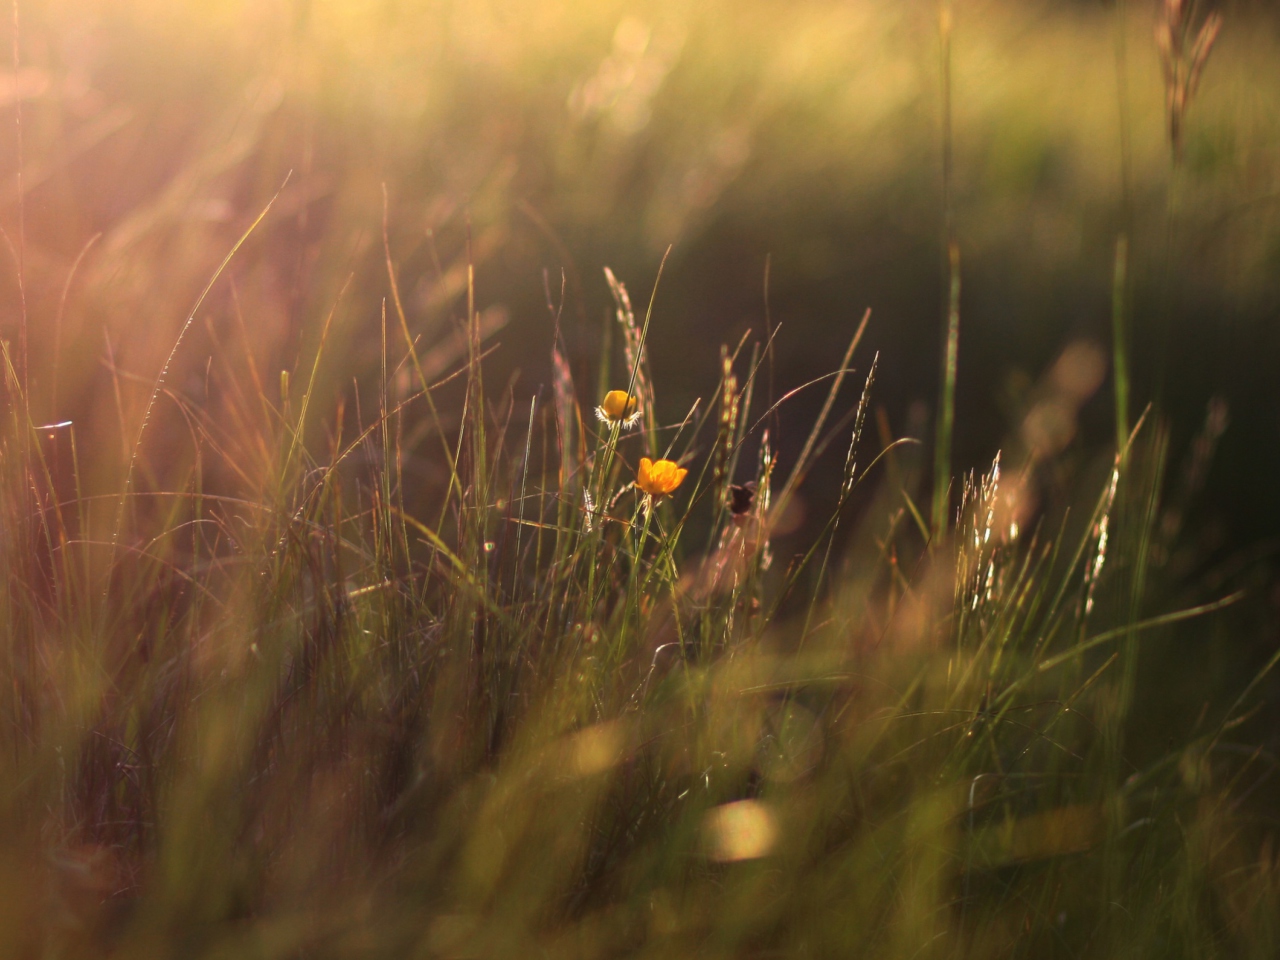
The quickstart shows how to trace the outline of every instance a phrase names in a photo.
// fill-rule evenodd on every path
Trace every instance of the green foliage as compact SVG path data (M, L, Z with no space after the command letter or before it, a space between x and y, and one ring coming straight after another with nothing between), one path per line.
M1185 522L1227 418L1215 405L1181 473L1159 412L1139 412L1136 274L1129 253L1154 248L1150 221L1110 228L1115 446L1092 458L1075 443L1081 410L1106 377L1107 357L1079 340L1017 398L1019 428L985 474L953 477L953 436L965 419L959 249L1001 249L999 205L1043 189L1043 258L1092 241L1060 215L1083 195L1112 217L1115 171L1092 150L1114 77L1066 15L1052 38L1018 50L1024 82L991 86L999 110L971 92L990 50L956 26L956 197L951 196L951 22L946 27L946 289L938 398L932 447L893 432L875 397L881 360L863 343L871 312L839 331L846 351L827 375L774 393L779 327L722 346L710 397L676 411L663 398L692 390L658 362L707 333L660 322L671 308L666 278L637 302L615 273L584 284L556 228L599 233L649 265L671 236L694 231L750 164L756 175L731 198L740 218L774 215L780 181L819 208L817 182L849 180L918 212L935 198L901 186L935 174L914 51L934 6L801 4L784 26L766 4L663 5L651 24L610 3L589 11L546 0L518 24L507 5L310 3L259 14L275 45L240 34L261 5L209 2L198 38L169 2L131 0L113 16L145 24L148 54L193 86L181 109L202 115L183 173L94 239L17 235L19 336L4 340L0 450L0 956L133 957L1274 957L1280 947L1280 867L1262 793L1275 766L1250 727L1280 653L1243 676L1230 643L1252 568L1186 576ZM1164 59L1179 93L1166 103L1155 71L1133 96L1164 118L1126 161L1122 190L1182 178L1159 223L1193 232L1212 180L1254 161L1253 146L1197 127L1195 91L1213 40L1177 20ZM550 361L544 389L492 376L503 312L482 307L477 272L510 247L511 220L529 221L567 267L546 280L546 334L520 315ZM64 161L57 110L28 104L30 168L50 178ZM792 463L781 451L778 411L812 395L817 412ZM436 166L401 201L373 173L424 163ZM172 64L206 44L222 57L203 86ZM227 229L218 196L276 196ZM1047 48L1082 80L1053 86L1038 65ZM259 58L281 72L219 101ZM100 139L129 124L84 96ZM281 188L290 139L300 129L305 163ZM964 191L987 168L1004 193L984 199ZM834 505L793 535L806 502ZM816 262L834 259L823 236L803 237ZM670 464L637 489L641 457ZM82 6L47 4L50 28ZM87 319L66 307L84 283Z
M847 418L828 430L821 421L784 482L770 446L757 386L771 343L725 352L716 402L666 426L651 415L657 387L625 286L610 275L624 357L604 358L646 402L638 427L584 415L565 363L551 399L490 401L483 393L481 315L467 307L460 418L447 430L404 315L387 246L391 301L400 322L386 321L377 405L353 423L339 403L323 459L299 438L327 401L308 386L275 402L253 386L252 358L241 356L238 423L255 423L259 470L230 463L217 492L207 486L227 441L216 421L154 383L187 414L194 457L160 487L131 482L108 499L82 495L75 426L34 426L12 362L3 456L4 602L4 941L24 956L463 956L554 955L1165 956L1268 955L1275 948L1276 862L1234 799L1257 774L1259 757L1226 739L1253 693L1205 715L1189 742L1131 760L1136 666L1160 632L1236 600L1151 612L1146 597L1162 487L1163 433L1145 422L1103 482L1084 523L1034 512L1035 454L963 482L954 522L929 537L905 440L874 448L863 435L873 377ZM842 434L850 439L837 512L804 554L776 563L771 538L812 459ZM406 509L408 436L447 464L450 476L430 513ZM639 455L666 456L687 466L688 480L655 501L632 484ZM823 417L849 403L840 390L867 320L830 383ZM862 486L875 488L851 538L836 536ZM150 460L145 419L127 462ZM398 369L418 377L398 403L390 393Z

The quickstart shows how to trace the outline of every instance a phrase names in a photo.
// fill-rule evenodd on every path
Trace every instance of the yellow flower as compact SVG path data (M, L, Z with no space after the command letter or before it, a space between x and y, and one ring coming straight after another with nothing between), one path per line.
M687 474L687 469L681 468L673 461L662 459L655 462L646 457L641 457L637 472L636 485L645 493L652 497L656 498L669 494L679 486Z
M633 426L639 419L641 414L638 405L637 398L622 390L611 390L605 396L601 405L596 408L597 418L604 423L613 424L622 424L628 427Z

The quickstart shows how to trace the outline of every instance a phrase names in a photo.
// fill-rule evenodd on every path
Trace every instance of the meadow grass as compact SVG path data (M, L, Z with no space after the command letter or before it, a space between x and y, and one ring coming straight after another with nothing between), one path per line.
M1270 811L1275 761L1256 732L1276 657L1173 694L1160 686L1202 673L1159 666L1231 644L1248 575L1220 572L1190 588L1176 568L1187 515L1227 418L1215 404L1181 468L1159 409L1136 410L1131 249L1153 248L1129 212L1110 238L1114 446L1066 464L1083 406L1104 381L1109 359L1089 339L1068 344L1027 396L1015 435L985 472L954 476L952 435L964 420L960 250L997 246L952 186L950 21L944 31L946 165L941 367L931 445L896 433L877 401L872 312L851 315L838 364L812 381L775 384L775 355L790 333L774 325L721 346L711 392L682 411L660 398L689 391L651 357L692 347L701 330L670 334L666 261L652 242L695 224L746 161L731 130L708 138L698 118L723 107L743 71L776 74L742 122L787 145L826 127L878 144L858 160L873 187L902 175L898 157L920 153L909 63L917 19L884 6L805 6L779 41L777 16L754 4L724 33L725 8L650 30L617 8L568 21L609 53L564 32L564 5L543 4L528 43L498 9L451 20L449 5L404 12L405 23L448 21L455 46L431 84L399 83L422 50L411 30L366 30L361 7L318 3L280 71L311 96L303 128L350 91L331 78L358 76L389 115L393 155L417 128L488 130L468 109L543 115L552 90L576 133L543 129L558 212L629 208L623 156L651 122L657 171L642 216L615 218L660 277L642 298L600 263L607 311L597 332L587 320L591 288L572 272L544 275L549 381L539 390L492 377L499 316L483 309L476 268L507 240L468 223L456 258L398 220L413 205L382 186L380 228L358 232L348 255L298 253L295 290L280 281L287 224L299 240L377 214L377 180L355 159L330 187L304 167L218 251L184 219L231 170L273 171L273 85L258 83L163 194L76 250L65 277L15 237L20 335L0 341L5 401L0 453L0 956L99 957L1274 957L1280 945L1280 868ZM1195 32L1161 49L1181 99L1169 105L1176 164L1141 137L1125 162L1153 180L1187 175L1163 222L1191 221L1195 162L1207 135L1188 122ZM1114 81L1078 36L1047 45L1089 83L1050 99L1072 142L1093 142L1099 120L1086 101ZM457 170L473 198L503 193L501 122ZM624 62L696 94L693 120L642 89L599 90ZM107 319L147 303L138 331L105 322L102 350L64 317L78 282ZM1102 209L1117 205L1108 164L1086 149L1069 172ZM832 76L881 74L882 110L832 93ZM818 146L774 155L789 183L834 168ZM193 39L148 0L136 2L171 57ZM853 63L841 42L875 19L890 40ZM210 37L234 50L238 6L209 4ZM519 86L569 58L583 77L566 98L555 84ZM803 399L817 412L797 442L783 446L784 412ZM970 32L955 52L971 78L989 52ZM969 93L953 105L970 130L990 105ZM317 229L306 211L331 189L337 211ZM769 195L768 175L734 200L749 210ZM1139 177L1125 171L1123 206L1141 205ZM804 502L834 505L794 534ZM665 170L683 149L701 180ZM723 52L748 40L773 60ZM561 242L532 203L521 214ZM992 167L1032 162L993 149ZM156 316L182 321L161 339ZM1151 78L1134 98L1161 99Z
M815 384L828 398L797 463L779 464L767 428L772 410L760 385L772 340L725 347L716 395L674 424L659 422L645 339L660 287L641 318L612 272L614 356L600 357L598 384L576 385L556 335L551 396L490 396L483 387L485 341L470 289L459 360L431 383L398 290L389 239L378 395L318 396L327 327L310 364L271 395L250 354L217 353L206 374L225 400L218 418L157 379L122 457L128 468L116 495L85 495L75 425L32 422L12 344L5 346L7 406L3 459L4 778L1 942L12 956L887 956L1272 956L1276 945L1276 858L1242 800L1270 773L1268 756L1230 737L1255 704L1256 683L1203 713L1189 739L1152 751L1131 742L1138 662L1161 632L1232 604L1238 595L1153 610L1148 560L1160 536L1166 434L1147 415L1073 513L1055 517L1033 503L1045 453L1030 447L955 485L954 511L930 526L916 441L868 434L876 362L857 351L870 315L854 328L841 366ZM833 443L846 449L836 512L800 552L777 556L772 535L817 456ZM158 468L152 406L174 404L186 423L190 460ZM428 508L403 476L410 443L441 465L447 478ZM639 458L678 462L661 483ZM306 443L310 420L325 417L327 443Z

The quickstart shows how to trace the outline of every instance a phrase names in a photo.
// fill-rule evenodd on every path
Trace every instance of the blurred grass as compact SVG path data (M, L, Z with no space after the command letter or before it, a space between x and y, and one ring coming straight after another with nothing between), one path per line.
M26 67L43 92L25 102L31 261L53 299L84 244L99 231L105 238L86 265L68 335L86 315L120 333L120 356L139 351L138 370L152 370L169 337L150 336L155 324L175 324L208 275L209 261L293 171L270 257L254 273L273 301L252 324L265 364L288 367L352 269L363 292L381 277L377 222L383 182L389 186L408 300L440 324L460 292L458 272L437 285L435 267L459 261L470 221L482 297L523 319L543 312L542 269L569 271L570 312L568 356L583 371L594 361L601 264L646 285L663 250L674 244L654 355L672 375L670 418L707 390L719 343L763 326L762 264L771 257L774 321L801 332L777 357L801 381L825 371L817 358L842 347L841 321L870 303L885 320L871 334L892 368L881 397L895 425L936 391L921 354L934 355L941 199L936 11L932 3L801 3L782 15L774 4L623 4L155 3L40 3L24 9ZM1124 215L1113 13L1103 5L972 2L956 11L954 63L954 226L964 255L966 336L957 394L968 411L954 441L959 464L985 462L1017 422L1002 400L1079 336L1106 343L1115 236L1129 233L1134 337L1159 349L1137 350L1132 361L1135 397L1154 395L1159 380L1179 385L1164 398L1187 440L1210 392L1225 392L1245 436L1275 428L1263 413L1277 346L1272 318L1277 297L1275 42L1271 20L1243 11L1229 19L1191 110L1176 230L1169 232L1170 165L1161 74L1149 10L1132 8L1127 33L1130 212ZM499 380L519 366L528 385L548 382L545 326L527 319L504 332ZM1262 455L1229 439L1222 453L1236 481L1219 501L1257 504L1266 490L1246 464ZM334 337L363 340L375 315L369 291L338 313ZM1239 536L1256 524L1252 512L1232 509L1222 519ZM794 410L799 425L817 413L803 398ZM675 333L688 328L707 334L693 345Z
M49 0L19 5L18 66L0 85L0 103L17 121L0 140L4 227L17 267L0 275L6 406L0 460L0 681L0 954L16 956L674 956L1271 956L1276 952L1274 665L1274 327L1280 84L1272 20L1231 7L1173 164L1149 10L1124 20L1129 188L1122 174L1114 9L1087 4L956 2L951 57L952 232L965 268L937 269L945 242L937 5L930 3L621 3L198 2ZM927 468L940 304L959 321L953 428L942 424L935 477ZM631 486L640 456L679 460L688 478L656 505ZM641 398L639 430L598 424L592 411L610 388ZM1106 391L1109 344L1128 342L1130 372Z

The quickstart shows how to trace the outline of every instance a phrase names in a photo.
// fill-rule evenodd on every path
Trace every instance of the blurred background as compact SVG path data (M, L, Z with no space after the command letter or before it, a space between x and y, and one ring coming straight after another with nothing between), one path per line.
M0 216L13 256L0 275L3 337L18 345L26 315L29 380L37 422L75 421L90 482L118 490L123 445L194 301L232 243L276 193L277 203L205 303L166 380L170 391L217 408L217 356L236 355L272 397L281 371L308 371L325 316L334 316L319 397L327 419L341 394L351 409L381 369L385 227L411 326L443 375L460 354L468 259L492 346L485 383L522 407L549 382L554 300L579 389L592 393L610 299L602 268L609 265L645 305L668 247L650 335L660 419L673 423L715 387L721 345L779 328L768 392L773 396L831 370L866 307L873 311L866 345L882 353L875 395L882 431L931 437L945 284L943 44L934 0L622 2L606 0L22 0L3 14L7 66L0 75ZM1269 4L1225 3L1186 8L1191 33L1215 11L1223 25L1186 112L1179 158L1171 147L1155 0L954 0L951 16L951 209L962 279L955 469L984 468L999 449L1051 455L1044 495L1072 499L1081 477L1105 472L1116 443L1110 370L1115 243L1128 237L1126 300L1134 381L1130 421L1153 399L1173 431L1168 475L1190 491L1176 521L1192 546L1180 561L1188 577L1248 566L1267 584L1280 521L1280 389L1280 26ZM787 402L774 435L785 458L796 454L824 394L820 386ZM149 483L192 456L177 412L163 410ZM426 453L405 470L428 490L443 474Z

